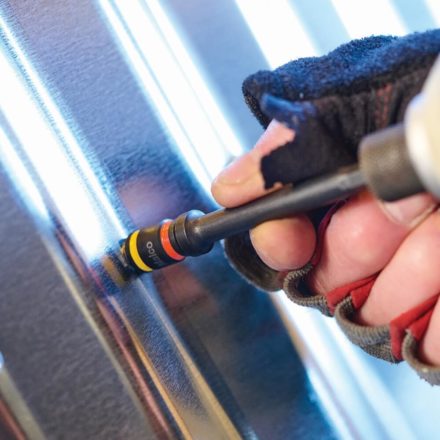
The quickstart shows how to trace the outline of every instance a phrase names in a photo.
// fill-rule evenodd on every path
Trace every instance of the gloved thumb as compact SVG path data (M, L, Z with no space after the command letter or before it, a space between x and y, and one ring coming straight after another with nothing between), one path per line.
M275 121L272 121L253 149L249 152L237 159L218 175L212 184L211 190L214 197L219 204L226 207L232 207L237 206L262 196L270 191L264 189L264 182L261 170L261 159L272 151L283 145L293 141L294 137L294 131Z

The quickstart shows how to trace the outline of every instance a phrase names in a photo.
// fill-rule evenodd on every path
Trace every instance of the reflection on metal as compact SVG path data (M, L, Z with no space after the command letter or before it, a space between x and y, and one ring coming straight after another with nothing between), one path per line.
M187 50L158 2L138 0L127 2L115 0L102 0L101 5L113 30L116 34L130 66L134 71L140 83L159 111L165 126L169 129L196 176L208 191L212 179L225 165L230 160L231 155L236 156L242 153L243 149L217 105L205 82L191 59Z
M372 0L368 2L355 2L348 0L331 0L333 5L345 26L350 38L360 38L372 35L394 35L398 36L403 35L408 32L406 28L393 5L392 0Z
M97 205L105 209L113 222L114 226L119 228L122 237L124 233L105 195L88 163L84 157L76 137L66 122L67 115L63 115L46 89L41 79L26 57L5 21L0 16L0 24L4 45L0 52L0 68L2 72L1 94L2 112L13 134L20 145L36 176L50 195L51 200L75 240L88 258L97 258L106 248L102 225L95 207ZM22 174L24 180L20 184L29 186L30 177ZM32 200L37 202L37 197L33 194ZM5 150L9 142L5 139ZM7 156L12 158L12 152ZM38 148L35 147L38 139ZM40 199L37 204L42 204ZM10 52L8 57L6 50Z
M13 436L17 440L31 439L42 440L45 438L28 407L16 387L6 368L2 354L0 352L0 436L2 432L2 421L7 424L6 428Z
M437 25L438 26L440 26L440 3L436 0L425 0L425 2Z
M273 297L287 326L292 329L292 333L298 344L305 363L310 365L309 374L330 416L334 422L343 438L395 438L416 439L417 437L399 409L398 403L384 386L370 366L360 361L356 353L354 346L347 342L334 321L317 316L313 311L303 309L291 303L283 294Z
M286 0L278 0L274 2L268 2L264 0L251 1L245 0L236 0L237 5L241 12L271 67L274 68L291 60L302 57L317 55L316 49L302 25L291 4Z
M13 133L6 134L6 125L4 122L0 128L0 154L5 167L13 177L20 192L27 195L29 202L29 208L35 210L35 214L44 220L48 220L49 215L47 211L42 198L35 185L35 183L30 176L17 152L14 148L14 144L18 142L15 138L12 143ZM1 62L1 54L0 56L0 64Z
M320 398L321 404L325 409L327 416L332 422L338 435L342 439L363 438L361 432L370 421L369 416L358 426L353 419L353 414L348 409L341 397L347 395L352 389L352 384L348 381L337 381L337 385L343 384L347 390L336 389L334 382L330 380L333 371L338 370L338 364L335 365L334 355L328 348L313 319L304 319L304 310L293 315L292 308L296 310L297 306L292 306L282 292L272 293L272 299L288 329L297 349L307 368L307 373ZM307 332L307 343L301 336ZM362 405L363 400L361 395L358 402ZM366 417L365 412L361 416ZM368 435L370 433L367 426Z
M188 367L188 374L191 378L191 381L206 409L210 412L210 416L218 420L218 423L222 426L222 430L228 439L237 439L241 438L240 434L231 421L195 364L183 342L174 329L172 324L168 322L166 315L158 308L157 313L166 325L168 331L183 361ZM145 351L139 338L129 322L124 316L117 302L110 300L114 309L121 318L127 332L133 342L134 348L143 364L157 388L173 417L174 422L178 425L180 432L184 438L191 439L192 437L179 413L179 410L173 402L166 389L162 384L161 377L157 373L153 364ZM107 315L107 319L110 327L114 327L115 323L111 321L111 315ZM103 313L107 313L103 307ZM123 344L120 345L123 350Z

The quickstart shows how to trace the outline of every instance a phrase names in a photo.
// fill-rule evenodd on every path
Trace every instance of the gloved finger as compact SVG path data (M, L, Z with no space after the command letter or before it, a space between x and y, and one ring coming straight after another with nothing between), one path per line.
M440 257L440 212L436 211L430 215L417 227L410 233L399 247L395 254L377 278L369 295L358 315L362 323L375 326L389 323L393 319L440 292L440 272L438 268Z
M269 191L264 189L264 183L260 168L261 158L280 146L293 140L294 132L276 121L272 121L253 149L248 153L238 159L221 173L214 181L211 189L214 197L218 203L226 207L233 207L262 196ZM261 259L269 266L277 270L284 270L293 269L304 265L311 257L315 244L315 234L312 224L304 215L281 220L276 220L260 225L251 232L252 243Z
M219 204L225 207L234 207L260 197L269 191L264 189L264 181L260 169L261 158L280 146L292 141L294 137L294 131L275 121L272 121L252 150L239 158L221 172L213 182L211 189L213 196Z
M250 235L253 246L259 256L265 264L274 269L280 271L285 271L299 268L303 266L311 259L316 243L316 235L313 226L306 216L297 216L280 220L269 221L258 226L251 231Z
M310 287L317 293L324 294L336 288L365 278L383 269L392 257L417 220L432 209L435 204L431 197L425 194L412 197L392 204L392 209L384 210L380 202L367 192L363 192L351 199L334 214L327 228L322 245L321 259L309 278Z

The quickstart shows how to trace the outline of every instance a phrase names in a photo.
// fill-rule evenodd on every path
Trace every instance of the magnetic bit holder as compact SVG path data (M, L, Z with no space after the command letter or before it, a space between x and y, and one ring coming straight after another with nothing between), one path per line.
M141 272L150 272L181 261L187 256L198 256L209 252L217 241L250 229L265 221L305 212L349 196L365 186L362 174L357 167L351 167L329 176L318 178L298 186L294 188L290 185L261 198L235 208L222 209L206 214L197 210L192 210L181 215L176 220L165 220L158 224L137 230L130 234L123 244L122 250L126 260L130 266Z
M174 220L164 220L159 224L134 231L123 243L122 252L128 264L138 272L150 272L181 261L187 256L197 256L209 252L217 241L250 229L265 221L310 211L348 197L366 187L382 200L392 201L427 190L421 182L410 157L406 143L403 124L399 124L364 137L359 148L359 164L340 170L336 173L307 181L294 187L290 185L239 207L222 209L207 214L193 209ZM272 97L265 97L263 104L270 116L290 127L290 119L289 102Z

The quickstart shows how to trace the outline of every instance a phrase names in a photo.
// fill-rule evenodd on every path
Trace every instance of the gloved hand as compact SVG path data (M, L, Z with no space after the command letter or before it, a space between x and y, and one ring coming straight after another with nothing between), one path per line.
M437 209L437 202L426 194L385 205L365 192L328 211L324 216L316 233L312 218L301 216L268 222L252 230L249 236L243 235L227 241L226 250L233 263L250 280L266 290L275 290L283 284L287 293L295 302L317 308L329 315L334 315L349 338L370 353L394 362L406 359L420 375L432 383L440 384L440 304L437 300L440 292L440 272L437 267L440 256L440 213ZM254 149L226 170L214 181L212 189L214 197L223 206L232 207L253 199L271 190L275 182L296 182L355 161L357 145L362 135L402 120L407 103L419 91L440 48L440 33L436 31L398 39L377 37L350 43L325 57L295 61L273 72L259 72L244 83L245 98L264 126L268 123L258 104L262 94L267 92L298 103L298 125L296 133L275 122L271 123Z

